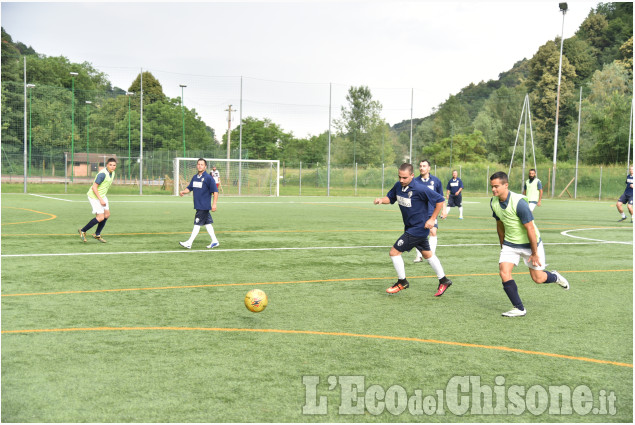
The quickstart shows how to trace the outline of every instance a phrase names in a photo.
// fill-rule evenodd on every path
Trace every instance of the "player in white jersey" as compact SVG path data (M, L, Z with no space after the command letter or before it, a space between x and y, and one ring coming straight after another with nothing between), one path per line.
M211 174L215 181L218 191L219 191L223 194L223 190L221 186L220 175L220 174L216 167L214 165L212 168L212 172Z

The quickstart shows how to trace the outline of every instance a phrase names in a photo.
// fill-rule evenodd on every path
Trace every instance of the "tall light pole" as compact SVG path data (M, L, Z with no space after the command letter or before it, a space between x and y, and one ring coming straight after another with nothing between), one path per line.
M29 90L29 152L28 157L29 155L28 168L28 175L30 178L31 174L31 164L32 144L32 123L31 125L32 119L31 115L32 107L32 88L36 87L35 86L34 84L27 84L26 86Z
M128 148L128 169L129 173L128 180L131 181L131 105L130 96L134 95L134 92L126 92L126 96L128 97Z
M183 138L183 157L187 156L186 155L185 138L185 133L184 112L184 88L188 86L186 85L180 85L180 86L182 90L181 102L182 110L182 118Z
M72 81L72 124L71 147L71 182L73 182L74 170L74 102L75 98L74 93L74 78L79 74L76 72L70 72L71 77Z
M568 9L567 3L559 3L559 8L563 15L562 25L561 40L560 52L559 67L558 79L557 94L556 104L555 127L554 145L553 166L552 184L551 186L552 192L551 196L554 197L555 193L556 172L557 160L557 152L558 132L559 110L560 88L561 84L562 62L563 43L564 37L564 18L566 13Z
M86 105L87 117L87 126L86 124L87 137L86 141L87 145L87 150L86 154L87 160L87 171L86 175L90 177L91 165L90 167L89 152L89 122L90 106L93 102L86 100L88 101L85 101Z

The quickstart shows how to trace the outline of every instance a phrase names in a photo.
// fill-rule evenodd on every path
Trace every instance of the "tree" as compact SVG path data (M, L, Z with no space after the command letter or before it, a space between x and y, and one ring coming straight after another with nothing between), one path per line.
M284 132L277 124L266 118L263 120L252 117L243 118L242 129L242 149L247 153L242 155L242 159L280 159L280 156L283 151L283 146L289 145L293 139L293 134ZM237 126L231 133L232 146L238 149L239 134L240 130ZM221 149L227 150L227 136L225 132L222 138Z
M336 145L336 157L340 163L359 163L377 165L381 164L382 158L393 157L391 146L387 147L385 142L389 136L389 129L386 123L381 117L382 104L372 98L372 93L367 86L355 87L351 86L346 97L348 105L341 108L341 118L334 122L342 142Z
M591 91L588 97L583 100L582 111L583 132L581 136L581 144L582 158L590 163L601 164L617 163L627 158L627 151L632 93L631 79L626 69L620 63L615 62L594 73L591 83Z
M450 165L450 156L453 163L460 162L481 162L486 161L485 139L480 131L475 131L470 134L457 134L452 137L441 139L423 148L421 154L426 158L433 163L439 165Z
M558 84L559 62L560 64L559 39L548 42L540 47L538 51L530 61L529 68L529 76L526 83L527 87L530 92L530 100L532 108L534 128L536 136L537 144L542 152L552 152L553 148ZM562 60L562 75L561 75L559 124L565 135L570 119L575 119L575 102L571 100L575 98L574 81L576 76L575 69L569 62L567 58L563 55ZM561 159L567 159L568 151L559 151Z

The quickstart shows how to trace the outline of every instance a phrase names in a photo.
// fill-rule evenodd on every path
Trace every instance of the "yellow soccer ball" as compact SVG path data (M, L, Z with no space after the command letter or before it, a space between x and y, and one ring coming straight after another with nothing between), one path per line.
M244 302L247 309L253 312L259 312L263 311L266 307L268 302L268 298L265 292L259 289L252 289L246 294Z

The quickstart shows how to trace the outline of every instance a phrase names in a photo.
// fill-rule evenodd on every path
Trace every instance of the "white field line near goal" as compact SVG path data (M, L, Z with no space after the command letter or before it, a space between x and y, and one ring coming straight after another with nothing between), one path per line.
M291 247L257 248L235 249L208 249L192 250L182 249L178 250L158 251L112 252L69 253L14 254L2 254L0 257L5 258L36 257L75 256L106 255L134 255L157 254L190 253L215 253L238 252L273 251L291 251L324 250L349 249L387 249L392 246L332 246L330 247ZM618 243L616 242L593 242L567 242L545 243L545 245L594 245L608 243ZM467 244L437 245L440 247L454 247L499 246L499 243L483 243L481 244Z
M561 232L560 231L561 235L573 238L591 241L603 243L620 244L631 245L634 243L631 241L611 241L599 239L570 235L569 232L585 231L590 230L608 230L605 228L582 228L580 229L574 229Z

